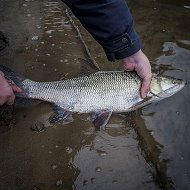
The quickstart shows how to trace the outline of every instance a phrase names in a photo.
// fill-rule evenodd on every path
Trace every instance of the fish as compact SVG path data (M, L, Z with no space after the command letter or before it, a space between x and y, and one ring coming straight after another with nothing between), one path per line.
M70 114L75 112L80 113L91 113L91 119L95 127L99 129L104 129L109 121L112 113L118 113L129 112L145 106L151 103L156 102L169 97L175 94L185 86L185 81L168 76L153 74L150 85L150 89L145 99L141 98L140 93L141 83L142 81L136 72L118 71L99 71L82 76L68 79L50 82L39 82L28 79L21 76L5 66L0 65L0 69L8 80L14 81L14 83L22 89L22 93L18 93L17 96L24 98L41 100L43 101L50 102L55 113L51 120L52 123L57 122L68 117Z

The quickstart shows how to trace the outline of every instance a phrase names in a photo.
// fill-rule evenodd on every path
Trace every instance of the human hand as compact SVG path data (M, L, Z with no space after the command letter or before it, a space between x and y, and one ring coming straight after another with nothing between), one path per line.
M15 94L13 93L18 93L22 91L13 81L9 81L4 78L4 76L3 72L0 71L0 106L4 104L12 105L13 104L15 99Z
M124 70L129 71L133 71L134 69L142 80L142 83L140 91L142 99L146 97L149 90L151 80L152 76L151 70L151 66L149 61L145 54L140 50L139 51L131 56L128 57L123 59L123 64Z

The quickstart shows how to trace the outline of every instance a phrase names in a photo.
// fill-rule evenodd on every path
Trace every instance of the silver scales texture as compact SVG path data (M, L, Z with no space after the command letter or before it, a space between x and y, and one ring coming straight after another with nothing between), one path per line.
M141 84L140 80L136 73L131 72L113 71L101 71L85 76L76 78L53 82L35 82L27 79L23 81L24 88L27 91L28 97L33 98L44 100L49 102L53 102L61 107L74 112L80 112L80 113L96 111L101 110L111 110L114 112L118 112L129 111L129 109L141 100L139 93L139 89Z

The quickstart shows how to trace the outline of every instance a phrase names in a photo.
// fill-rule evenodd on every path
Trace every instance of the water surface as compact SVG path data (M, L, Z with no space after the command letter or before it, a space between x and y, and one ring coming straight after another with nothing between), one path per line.
M96 131L89 119L89 114L74 114L66 120L55 125L50 124L48 120L52 113L51 107L46 103L36 104L32 106L16 107L11 130L0 135L0 189L12 190L19 189L49 190L60 189L118 189L122 190L131 189L150 189L154 190L161 189L177 189L181 190L190 188L190 153L189 149L190 141L188 137L190 133L189 127L190 115L189 97L190 93L189 86L190 79L189 75L190 69L190 28L189 24L190 14L190 5L188 1L181 1L144 0L140 1L128 1L135 23L136 28L142 40L143 49L152 62L153 71L186 80L187 84L183 90L172 97L129 114L113 115L106 131ZM43 0L44 1L18 0L14 2L10 1L2 2L0 8L1 21L0 26L2 31L9 37L10 45L0 56L0 62L13 68L29 78L39 81L50 81L73 77L79 74L80 68L78 58L85 58L86 54L77 34L68 20L64 11L66 7L61 1ZM93 56L102 70L111 70L122 69L120 62L109 63L106 58L102 49L82 27L79 22L75 20L80 27L81 32ZM30 129L37 125L42 125L43 129L40 133Z

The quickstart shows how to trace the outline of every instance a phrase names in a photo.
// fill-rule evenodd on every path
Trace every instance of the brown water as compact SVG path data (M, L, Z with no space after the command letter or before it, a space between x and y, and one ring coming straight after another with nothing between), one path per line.
M68 119L55 125L49 124L48 119L52 113L51 107L46 103L36 104L32 106L16 107L11 130L0 135L0 190L26 190L31 189L36 190L77 189L112 189L128 190L144 189L174 189L185 190L190 188L190 141L188 137L190 133L189 123L190 113L189 103L190 61L190 3L184 0L180 1L145 0L137 1L132 0L129 4L134 17L136 28L142 40L144 50L152 62L153 69L158 72L186 80L187 84L183 90L172 97L129 114L113 115L106 131L95 131L88 114L80 115L74 114ZM77 58L85 58L86 56L83 46L65 15L65 6L61 1L45 0L41 1L21 0L14 1L9 0L5 2L1 1L0 10L0 29L8 36L10 43L9 47L0 53L0 63L12 67L29 78L40 81L51 81L75 76L79 74L80 66ZM110 70L121 69L121 63L109 63L106 58L101 48L81 26L80 28L85 40L94 57L102 70ZM40 132L30 130L37 125L44 129Z

